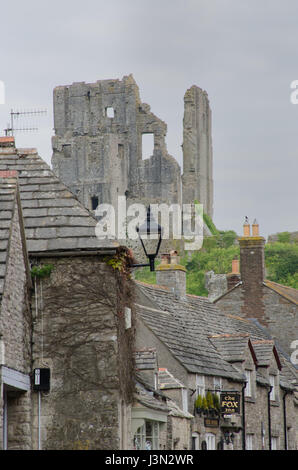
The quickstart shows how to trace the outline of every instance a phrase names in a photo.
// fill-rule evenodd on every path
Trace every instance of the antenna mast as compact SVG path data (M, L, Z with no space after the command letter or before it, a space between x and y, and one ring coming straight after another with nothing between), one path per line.
M6 136L14 136L14 133L17 132L38 131L38 128L34 127L30 127L16 128L14 126L14 120L20 118L18 117L27 116L32 116L46 114L47 110L45 109L25 111L15 111L11 108L10 117L10 125L8 124L6 129L4 130Z

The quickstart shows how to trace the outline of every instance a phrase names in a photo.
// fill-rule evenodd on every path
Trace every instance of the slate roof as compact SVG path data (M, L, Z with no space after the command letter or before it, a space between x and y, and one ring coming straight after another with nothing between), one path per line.
M222 313L216 305L204 297L186 295L186 300L179 300L175 299L170 289L162 286L151 285L136 281L137 289L149 301L144 305L137 304L137 312L149 329L166 345L173 355L189 372L215 376L228 377L241 381L245 378L231 363L241 358L249 339L254 350L253 342L266 345L269 335L265 328L260 328L256 322L232 315ZM281 349L278 354L282 367L280 374L282 384L290 389L293 382L297 383L297 372L287 356L283 354ZM259 360L264 360L259 347L258 352ZM275 344L270 341L271 355Z
M144 350L139 350L135 352L135 361L136 369L139 370L153 370L157 367L156 350L154 349L142 349Z
M225 360L232 363L235 362L241 362L245 361L245 359L250 340L248 333L236 333L234 334L221 334L210 336L210 340L222 355Z
M138 403L148 408L161 411L168 413L168 409L166 401L166 397L159 391L154 389L146 380L146 379L142 373L136 373L136 391L135 398Z
M159 368L158 373L158 377L159 387L161 390L182 388L186 387L177 379L165 368Z
M0 170L16 170L18 174L21 202L25 228L28 252L32 254L62 252L60 251L113 250L119 245L115 240L98 240L95 234L95 228L97 221L93 214L80 203L72 192L58 179L50 168L38 155L36 149L19 149L7 147L0 147ZM5 208L1 205L0 211Z
M297 289L273 282L274 281L264 280L264 285L272 290L273 290L280 295L284 297L297 305L298 305L298 289Z
M232 365L223 360L223 359L204 333L204 327L202 328L206 322L206 315L209 309L213 310L217 309L210 302L203 300L200 311L203 315L202 319L197 318L197 310L189 303L175 300L169 289L151 286L137 282L137 285L152 302L152 308L137 304L136 309L138 313L148 326L169 349L178 361L190 372L225 377L232 377L236 380L243 381L243 376ZM156 309L160 309L160 312L156 313Z
M10 232L15 204L17 185L15 178L0 178L0 301L4 291L4 285L6 270L6 265L8 253L9 246Z
M276 354L275 348L274 341L272 340L261 340L257 341L253 341L252 344L257 357L257 361L259 366L263 366L267 367L270 365L272 358L272 354L275 354L277 360L277 364L280 366L279 360Z

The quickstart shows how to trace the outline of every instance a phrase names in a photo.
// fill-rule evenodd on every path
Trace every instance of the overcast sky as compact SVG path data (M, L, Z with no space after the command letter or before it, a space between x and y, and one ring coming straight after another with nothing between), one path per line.
M51 159L51 137L53 133L52 91L55 86L70 84L77 81L93 82L97 80L119 78L132 73L139 87L142 101L149 104L153 113L168 124L167 149L181 164L183 97L186 90L194 84L207 91L213 115L214 197L214 221L219 229L232 229L241 234L244 217L257 218L263 236L280 231L297 231L298 171L298 105L290 103L291 82L298 79L298 2L294 0L153 0L70 0L48 1L24 0L1 4L0 54L0 79L6 86L6 104L0 106L0 126L2 135L10 119L10 110L47 109L47 115L14 122L21 127L38 127L38 132L16 134L17 147L37 147L40 155L49 163Z

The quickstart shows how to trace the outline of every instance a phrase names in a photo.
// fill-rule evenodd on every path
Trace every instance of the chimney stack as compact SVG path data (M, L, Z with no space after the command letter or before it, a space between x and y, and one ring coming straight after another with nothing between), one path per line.
M240 277L239 264L239 260L237 256L235 256L235 257L232 261L232 272L228 274L227 275L227 289L229 290L240 282L241 278Z
M182 300L186 298L186 271L185 267L179 264L179 257L177 251L172 250L169 254L162 254L161 259L161 263L156 269L156 281L158 285L164 286L169 288L173 290L176 299Z

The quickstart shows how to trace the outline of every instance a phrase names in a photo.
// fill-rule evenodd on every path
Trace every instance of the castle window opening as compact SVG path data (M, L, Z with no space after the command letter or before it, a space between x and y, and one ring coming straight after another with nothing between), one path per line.
M107 107L106 110L106 117L110 118L114 118L115 116L115 112L113 107Z
M97 196L93 196L92 198L91 196L91 208L92 210L96 210L98 206L99 201Z

